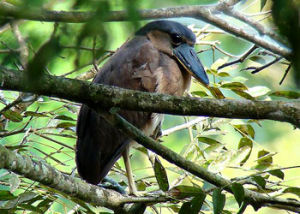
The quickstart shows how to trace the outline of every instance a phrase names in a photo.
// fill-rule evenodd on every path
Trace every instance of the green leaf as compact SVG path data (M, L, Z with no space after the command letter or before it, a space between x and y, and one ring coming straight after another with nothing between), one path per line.
M221 85L221 88L232 89L239 90L243 91L248 89L243 83L239 82L233 82L229 83L225 83Z
M53 199L45 198L47 199L43 199L37 206L38 209L43 210L41 211L45 213L49 208L50 208L53 203L54 199ZM83 207L85 206L82 206L83 202L79 203L77 204L79 204Z
M35 207L35 206L28 204L22 203L24 204L18 204L18 207L24 208L23 209L28 211L32 211L32 213L44 213L46 212L42 212L44 211L40 209Z
M214 214L218 214L222 213L223 208L224 210L225 203L225 199L226 201L225 195L221 193L222 190L218 188L213 191L213 197L212 195L213 200L213 204Z
M276 170L271 170L266 173L268 173L281 179L284 180L284 173L279 169L274 169Z
M56 127L57 128L68 128L75 127L75 124L68 122L61 122L63 123L59 123Z
M19 175L14 174L16 173L11 173L11 177L9 179L10 188L10 192L13 193L17 188L18 190L18 188L20 184L20 180L18 176Z
M263 96L267 94L271 91L268 87L262 86L254 86L256 87L252 87L247 90L248 93L252 95L250 96L257 97Z
M64 115L57 115L59 116L55 116L54 119L61 120L65 120L74 121L76 120L71 117Z
M145 191L147 186L146 186L145 182L144 182L140 180L137 182L136 183L136 184L138 191Z
M233 183L231 187L232 190L235 198L239 205L240 207L245 198L245 194L244 189L242 185L238 183Z
M36 196L36 194L31 192L25 192L21 194L18 197L11 200L9 200L4 204L0 207L3 209L10 209L14 208L20 204L22 204L24 202L28 201L32 199Z
M215 98L220 99L224 99L225 97L219 88L215 87L212 87L212 86L208 88L211 93Z
M189 214L198 214L201 209L202 206L206 197L206 194L202 192L203 193L201 193L197 196L194 197L191 201L191 213Z
M244 147L250 147L251 149L246 157L240 162L240 166L243 166L244 164L249 158L251 154L253 146L253 141L246 137L243 137L242 139L241 137L238 147L239 150Z
M187 148L186 153L184 156L187 160L192 160L196 155L197 157L197 145L193 144L192 144Z
M269 152L265 150L260 150L258 153L258 159L257 161L259 165L264 165L269 166L271 165L273 161L272 154Z
M222 144L220 142L214 139L206 137L197 137L198 141L202 142L206 144L211 145Z
M166 204L167 207L171 209L172 209L173 212L178 213L180 209L178 204Z
M10 120L14 122L21 122L23 119L22 115L19 113L15 111L13 111L9 109L10 110L7 110L2 113L6 119Z
M205 71L209 74L212 74L216 76L217 76L218 72L216 69L208 69Z
M178 213L179 214L190 214L191 212L191 208L190 210L191 204L191 202L187 202L183 203Z
M197 196L201 194L205 194L202 189L196 187L183 185L178 185L180 186L176 186L169 190L169 194L174 197L179 198L177 199L183 198Z
M241 167L248 158L249 158L252 148L249 147L249 146L246 146L242 147L235 152L232 156L230 160L230 165L235 166L240 165Z
M217 75L221 77L226 77L230 76L230 74L226 72L219 72Z
M270 93L269 96L273 96L282 97L290 99L296 99L300 98L300 94L299 92L291 91L275 91L277 92Z
M202 206L206 196L204 193L202 193L197 196L196 196L189 202L184 202L179 211L179 214L198 214L201 209Z
M265 64L266 62L264 58L261 56L255 55L251 57L248 59L254 62L261 64Z
M210 96L204 91L194 91L190 93L194 96L205 97Z
M9 191L1 190L0 193L0 201L10 200L13 199L17 198L17 196L15 196Z
M26 148L29 146L25 145L15 145L11 146L6 146L4 147L12 151L17 150L20 152L20 151L24 151L28 150Z
M274 154L275 153L271 154L270 152L263 150L262 150L258 152L258 156L257 163L258 163L255 167L256 170L264 171L265 170L271 166L273 162L273 158L272 157Z
M234 125L234 128L247 135L252 137L253 139L255 136L255 131L251 125L249 124L242 124L238 125Z
M204 152L208 154L218 151L219 151L225 146L221 144L213 144L215 145L208 146L208 147L204 149Z
M255 98L248 93L244 91L234 89L230 90L241 97L251 100L255 100Z
M286 188L283 192L284 193L290 193L296 195L300 198L300 188L296 187L290 187Z
M36 53L32 59L28 64L28 67L26 71L27 76L28 80L27 81L34 85L38 83L39 82L36 82L44 73L46 66L54 57L58 55L61 49L58 38L53 37L42 45L38 51Z
M162 165L160 161L156 155L154 165L154 170L155 176L159 186L162 191L168 191L169 187L169 184L167 174L165 169Z
M262 11L267 1L268 0L261 0L260 11Z
M250 178L262 188L264 189L265 188L266 182L264 178L260 176L253 176Z
M232 152L229 150L225 152L222 152L222 155L218 155L216 159L210 164L209 169L211 171L215 173L220 172L225 169L225 167L229 165L232 157Z
M239 82L244 83L249 79L242 76L237 76L233 78L232 79L233 82Z
M26 111L24 114L25 117L31 116L30 117L32 116L35 117L49 117L45 114L47 113L41 113L30 111Z
M30 200L31 200L37 196L37 194L32 192L23 192L25 193L21 193L18 197L19 204L20 203L26 202Z

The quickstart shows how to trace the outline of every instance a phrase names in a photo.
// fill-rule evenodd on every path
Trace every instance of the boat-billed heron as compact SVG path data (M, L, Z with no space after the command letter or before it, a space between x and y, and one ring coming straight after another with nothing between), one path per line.
M115 86L123 88L149 92L154 92L181 96L189 88L192 76L205 85L208 85L209 81L204 69L193 47L195 43L196 38L193 32L183 25L177 22L164 20L150 22L136 32L134 37L121 46L114 54L104 65L96 76L93 82L103 84ZM114 127L108 123L92 109L86 105L82 105L78 119L77 128L76 161L79 174L83 179L92 184L98 184L107 174L117 160L123 155L129 183L129 187L130 193L136 194L136 190L131 171L128 152L131 139ZM121 110L119 113L128 121L143 131L146 135L151 136L156 129L160 124L163 118L162 114L153 113L138 111Z

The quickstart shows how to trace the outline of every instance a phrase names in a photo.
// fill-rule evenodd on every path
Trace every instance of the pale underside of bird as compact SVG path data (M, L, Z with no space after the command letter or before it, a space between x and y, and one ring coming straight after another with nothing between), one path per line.
M189 88L191 80L191 75L204 84L208 85L208 78L194 50L195 36L191 30L177 22L163 20L151 22L139 30L132 39L123 44L101 69L92 82L96 83L110 85L128 89L150 92L154 92L181 96ZM89 183L98 184L108 173L118 159L123 154L129 183L130 193L136 194L136 190L133 179L128 155L129 147L132 140L120 131L113 127L92 109L86 105L82 105L78 119L77 129L76 158L77 168L80 176ZM160 124L163 118L162 114L138 111L120 110L120 115L135 126L143 131L146 135L151 136Z

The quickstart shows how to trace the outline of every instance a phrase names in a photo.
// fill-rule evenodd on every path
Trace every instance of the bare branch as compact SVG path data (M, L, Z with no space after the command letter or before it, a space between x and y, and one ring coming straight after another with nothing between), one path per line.
M249 50L240 57L238 57L240 58L231 62L226 63L218 67L218 70L223 68L234 64L243 62L252 52L258 48L256 45L253 45Z
M19 29L18 24L20 23L16 22L11 22L12 30L18 42L20 47L19 49L21 65L22 65L23 69L26 69L27 67L28 60L29 54L28 48L26 43Z
M161 136L166 136L174 132L184 129L191 127L207 119L204 117L199 117L195 119L187 122L187 123L182 124L171 128L166 130L163 130Z
M244 69L241 70L252 70L251 73L254 74L259 72L270 66L274 64L282 59L282 57L275 57L275 59L268 63L260 67L248 67Z
M221 8L220 8L224 13L246 23L251 26L255 29L262 35L267 35L275 40L282 42L282 40L279 36L278 34L277 34L273 31L267 28L258 22L253 20L252 19L247 17L246 14L244 14L236 10L232 7L225 6Z
M249 41L255 44L282 56L290 59L291 51L285 47L281 47L275 43L264 40L258 36L250 33L243 29L228 23L222 18L216 15L219 8L224 4L222 3L212 6L203 6L199 5L174 7L146 10L139 10L139 15L141 19L154 19L163 18L186 17L200 19L224 30L225 31ZM25 19L41 21L58 22L80 23L89 21L96 14L92 12L73 12L59 11L37 10L24 10L7 3L1 1L0 6L0 14L3 16L21 19ZM128 20L128 15L126 11L111 11L105 21L123 21Z
M279 85L281 85L285 79L287 75L291 68L291 64L289 64L286 70L285 71L285 72L280 82L279 81Z

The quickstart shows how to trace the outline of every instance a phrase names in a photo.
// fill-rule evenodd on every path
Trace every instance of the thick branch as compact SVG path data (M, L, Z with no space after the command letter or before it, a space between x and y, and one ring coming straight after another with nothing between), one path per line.
M0 89L11 90L35 93L41 95L57 97L94 106L100 107L106 109L113 107L118 107L130 110L140 110L150 112L166 113L171 114L205 116L231 118L250 119L265 119L288 122L300 128L300 102L266 101L234 100L220 99L222 100L212 99L201 99L185 97L180 97L153 93L149 93L123 89L109 86L54 76L46 75L39 79L39 83L34 85L28 81L24 73L0 68Z
M196 164L192 162L185 159L176 153L164 146L160 144L151 138L146 136L145 134L128 122L123 118L117 114L113 113L112 114L102 113L101 109L97 108L98 112L111 124L116 127L122 130L124 134L135 140L135 141L159 155L168 161L202 179L209 182L214 185L223 188L228 192L232 192L231 187L231 182L228 180L214 173L212 173ZM256 209L266 206L267 207L274 207L292 211L296 212L300 212L300 202L298 201L275 198L268 196L246 189L245 189L245 201L250 204Z
M223 3L220 4L212 6L203 6L199 5L174 7L146 10L139 10L139 17L142 19L175 18L176 17L188 17L200 19L218 27L236 36L240 37L266 49L272 52L280 55L286 58L290 58L291 51L290 50L263 39L244 30L228 23L222 18L212 12L218 12L218 8L223 8ZM77 12L55 11L28 9L19 8L7 3L3 2L0 5L0 13L2 16L23 19L35 20L39 21L62 22L76 23L89 21L96 13L90 12ZM104 21L121 21L128 20L128 15L126 11L111 11Z
M75 197L92 204L96 206L103 206L112 209L121 211L125 213L130 213L130 209L126 209L120 210L123 204L128 203L154 203L167 202L171 198L158 196L148 197L126 197L116 192L85 183L81 180L64 174L44 162L33 160L30 158L11 151L0 145L0 167L14 172L32 180L36 181L60 191L72 197ZM125 131L128 134L147 148L159 154L167 160L197 176L206 180L231 192L229 181L219 176L209 172L193 163L183 158L169 149L159 144L152 139L144 135L137 129L120 117L106 114L106 118L113 124ZM280 208L293 211L300 211L300 203L297 201L281 199L264 196L264 195L247 190L245 190L246 199L257 209L263 206L267 206Z
M93 205L106 207L115 210L121 211L122 205L126 203L158 203L163 202L170 201L170 198L166 197L155 196L151 197L138 197L124 196L112 190L108 190L94 185L89 184L85 182L80 179L69 176L60 172L51 166L45 163L45 162L33 160L30 158L11 151L0 145L0 168L4 168L8 170L16 173L32 180L36 181L60 191L72 197L75 197ZM126 212L125 208L122 212Z

